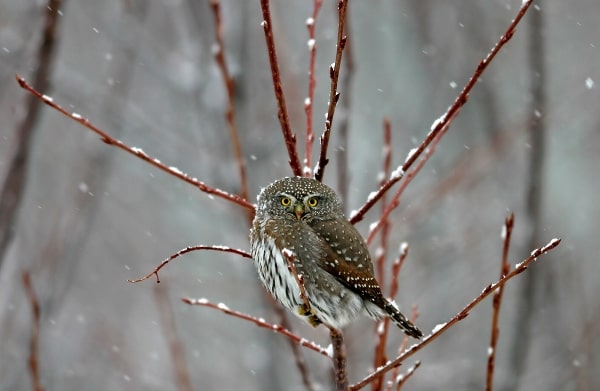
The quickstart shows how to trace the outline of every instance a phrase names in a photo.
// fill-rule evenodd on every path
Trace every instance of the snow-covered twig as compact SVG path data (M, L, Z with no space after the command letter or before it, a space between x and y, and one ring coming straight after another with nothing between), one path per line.
M262 26L264 31L271 71L275 95L278 105L278 115L289 157L289 163L293 173L296 176L302 176L302 170L296 144L296 136L292 131L289 118L279 70L275 45L272 28L272 24L270 12L269 0L261 0L261 6L263 17Z
M493 307L491 331L490 344L488 351L488 357L486 379L486 391L492 391L493 387L493 376L495 364L495 356L497 343L499 335L498 321L499 321L500 308L504 290L504 286L500 286L493 296ZM510 242L514 223L514 214L512 213L506 218L502 233L503 247L500 276L503 277L510 272L510 265L508 259L508 254L510 246Z
M314 0L312 16L307 19L306 23L309 38L307 43L309 52L308 89L308 94L306 100L305 98L304 106L306 117L306 142L305 147L304 170L303 174L306 176L310 176L312 172L312 151L314 139L313 124L313 115L314 99L316 84L315 70L316 56L316 51L317 47L315 39L315 26L318 14L324 0Z
M416 148L410 151L404 163L395 170L390 177L378 190L373 196L368 198L361 208L351 217L350 221L354 224L362 220L367 212L372 208L391 187L403 178L405 173L429 146L436 137L447 129L468 100L471 91L489 65L504 46L513 36L517 26L531 5L534 0L525 0L515 18L510 24L507 29L485 58L481 60L467 83L448 110L432 124L430 131L420 145Z
M233 253L241 256L245 258L251 258L251 255L245 251L225 246L213 245L197 245L193 246L190 246L180 250L163 260L160 265L156 267L153 271L142 277L134 280L128 278L128 282L137 283L148 279L155 274L158 284L160 281L158 273L162 268L175 259L181 256L190 252L202 250L209 250L216 251Z
M88 119L77 113L68 111L53 101L51 97L44 95L31 86L20 75L16 75L16 79L21 87L54 109L66 116L74 120L100 136L102 141L107 144L118 148L141 159L165 172L194 186L205 193L219 197L253 211L255 206L245 199L237 195L226 192L220 189L211 187L195 178L189 176L175 167L165 165L158 160L148 155L141 148L131 147L119 140L114 138L90 122Z
M330 357L328 350L320 346L314 342L310 341L295 334L286 329L282 325L268 323L263 318L257 318L241 312L229 309L227 305L220 303L215 304L204 298L197 299L187 298L181 298L182 301L187 304L207 307L219 310L224 313L253 323L259 327L265 328L282 335L299 345L307 348L326 357Z
M315 179L322 182L325 168L328 162L327 152L334 115L336 107L340 94L337 90L337 86L340 72L342 56L347 39L345 32L346 13L348 5L348 0L338 0L338 24L337 41L335 62L329 67L331 83L329 98L328 109L325 122L325 128L323 133L320 138L320 152L319 159L315 171Z
M413 355L438 337L455 324L467 317L470 311L484 299L494 292L513 278L527 269L530 264L535 261L538 257L547 253L559 245L562 239L555 238L543 247L538 248L531 252L530 256L516 265L514 269L496 282L485 287L481 293L467 305L456 315L447 322L439 325L433 329L431 334L422 339L419 343L414 345L384 366L377 369L362 380L349 388L354 391L361 389L378 377L391 370L402 363L405 359Z

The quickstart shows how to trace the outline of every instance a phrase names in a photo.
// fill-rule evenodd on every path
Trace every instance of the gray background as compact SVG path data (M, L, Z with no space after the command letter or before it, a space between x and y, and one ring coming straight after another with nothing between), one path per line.
M104 145L94 133L44 106L33 135L21 201L11 228L14 236L0 258L0 390L31 390L27 361L32 322L31 309L21 282L21 271L30 270L41 308L39 363L42 385L49 390L176 390L175 366L156 299L166 295L184 351L185 363L195 389L297 390L303 387L285 338L210 309L186 306L179 297L205 297L274 322L278 319L266 301L251 262L226 253L192 253L165 268L159 289L152 280L134 286L125 280L149 273L165 256L192 244L221 244L248 249L248 226L241 208L208 196L131 156ZM412 248L400 277L399 305L407 312L417 303L420 327L427 331L450 318L500 274L501 226L509 211L515 211L516 221L510 259L513 264L529 255L531 238L540 246L556 236L564 239L560 247L507 285L501 318L495 383L498 389L592 390L600 385L599 338L598 194L600 46L599 1L544 1L526 17L514 37L492 65L431 159L403 196L401 207L393 214L389 261L403 240ZM214 24L208 1L79 1L63 3L49 93L58 103L81 114L112 135L212 185L233 193L240 189L224 116L226 99L220 74L213 60ZM351 98L349 110L339 106L335 124L346 117L349 125L349 185L346 210L357 209L376 186L381 165L382 117L389 116L393 129L394 166L426 135L432 122L447 109L476 66L515 15L521 1L390 1L351 2L349 32L355 66L350 88L342 96ZM259 1L223 1L224 30L229 66L237 81L236 113L249 174L251 201L262 186L290 172L278 122L262 28ZM45 2L2 0L0 12L0 184L4 181L16 147L16 131L26 112L26 96L13 79L16 72L29 79L39 65L36 56L43 24ZM480 389L484 387L492 301L486 300L462 322L415 356L423 363L405 389ZM273 1L274 30L292 126L303 141L308 55L305 21L312 11L312 1ZM528 171L534 153L529 130L532 95L529 56L543 45L546 106L538 108L547 125L542 169L538 172L540 218L530 220L526 197L534 182ZM328 93L328 66L334 59L336 16L332 2L326 0L317 23L317 93L315 99L315 131L321 132ZM370 372L375 324L367 319L348 328L347 335L351 383ZM316 382L328 389L330 362L312 351L302 351ZM327 333L291 320L298 333L327 346ZM331 142L332 161L324 181L337 188L336 133ZM543 12L543 40L530 40L532 13ZM375 208L358 227L365 235L380 210ZM403 335L391 329L388 351L392 356ZM530 302L534 309L520 314L520 304Z

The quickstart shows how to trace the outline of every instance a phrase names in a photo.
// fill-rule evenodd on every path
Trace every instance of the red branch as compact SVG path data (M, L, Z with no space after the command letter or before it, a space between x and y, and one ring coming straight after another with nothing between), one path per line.
M396 387L396 391L399 391L406 382L414 373L419 367L421 363L420 361L416 361L414 365L407 370L406 374L397 376L397 377L394 381L398 382L397 383Z
M220 189L211 187L200 181L196 178L192 178L175 167L170 167L162 163L157 159L153 158L145 153L141 148L131 147L121 141L112 137L93 124L86 118L77 113L70 112L54 102L52 98L41 93L31 86L21 76L15 75L20 87L32 94L49 106L84 126L100 136L102 141L108 145L116 147L129 153L141 159L167 173L193 185L203 192L219 197L253 211L255 206L245 199L237 195L228 193Z
M347 37L344 32L344 28L346 20L346 13L348 4L348 0L339 0L338 5L338 28L335 63L330 66L330 72L331 84L329 97L328 110L325 123L325 129L320 138L320 142L321 146L320 151L319 161L315 170L315 179L322 182L325 168L328 162L327 152L333 119L338 100L340 95L337 90L337 86L340 72L343 51L346 43Z
M289 157L289 163L295 176L302 176L302 170L296 144L296 135L292 132L287 110L280 74L275 45L272 29L272 25L270 13L269 0L261 0L261 6L263 17L263 21L261 24L264 30L272 76L275 95L278 105L278 115Z
M216 46L215 59L221 72L227 93L228 101L227 111L225 115L229 128L230 136L236 161L237 162L241 185L241 190L240 194L242 198L248 200L248 183L245 160L243 156L242 149L236 123L234 106L235 96L235 82L228 71L227 60L225 55L222 22L220 4L218 0L211 0L210 4L212 9L215 21Z
M314 0L313 7L313 11L312 15L306 22L309 38L308 43L308 47L310 55L308 77L309 75L308 88L308 94L304 105L306 116L306 143L304 165L304 176L310 176L312 171L312 152L314 137L312 122L313 122L313 103L316 85L315 70L316 54L315 25L318 14L322 4L322 0Z
M435 327L431 334L422 339L419 343L414 345L410 348L385 365L377 369L362 380L349 388L349 390L354 391L361 389L372 381L398 366L407 358L413 355L438 337L455 324L467 317L472 309L487 297L510 280L527 269L530 264L535 261L538 257L547 253L559 245L562 240L555 238L543 247L538 248L531 252L530 256L520 263L518 263L512 271L494 283L490 284L483 289L483 291L457 314L446 323L441 324Z
M233 253L241 256L245 258L251 258L251 255L245 251L238 249L228 247L224 246L208 245L195 245L197 246L192 246L182 249L163 260L161 264L158 266L151 272L143 277L134 280L128 279L128 282L137 283L149 279L152 275L156 275L157 283L160 283L158 272L165 266L173 260L181 256L190 252L202 250L209 250L216 251Z
M225 304L221 303L215 304L204 298L196 299L186 298L182 298L182 301L187 304L207 307L219 310L224 313L247 321L251 322L260 327L268 329L285 336L299 345L307 348L327 357L331 357L326 349L291 332L280 325L267 323L264 319L251 316L247 314L229 309Z
M398 354L402 354L409 342L409 337L406 335L404 335L403 339L398 349ZM410 317L410 321L414 324L419 316L418 310L415 304L412 309L412 312ZM398 379L400 366L396 366L393 370L391 375L392 379ZM389 381L386 391L392 391L393 381Z
M492 391L493 387L493 377L495 362L495 356L497 343L499 335L499 330L498 326L501 303L503 295L504 287L502 286L493 294L493 309L491 330L490 345L488 351L488 357L486 383L486 391ZM508 260L508 256L513 226L514 224L514 215L512 212L506 219L503 228L503 248L500 277L505 277L510 271L510 265Z
M474 86L498 53L513 36L517 26L531 5L534 0L527 0L522 6L514 19L510 24L507 29L485 58L481 60L468 82L461 92L447 111L433 123L430 131L420 145L416 148L410 151L404 163L396 169L374 195L368 199L362 207L354 214L350 217L350 222L354 224L362 220L364 216L381 198L383 194L404 177L404 174L413 164L439 134L445 132L467 101L470 93Z
M385 348L386 348L390 319L391 318L387 317L377 323L377 332L378 340L375 348L374 361L374 368L377 368L383 365L387 362L387 358ZM398 287L398 278L401 267L405 260L408 254L408 245L403 243L400 248L400 253L392 265L392 277L390 287L389 297L393 299L397 293ZM381 390L383 386L383 376L374 380L372 390ZM409 337L405 336L407 342Z

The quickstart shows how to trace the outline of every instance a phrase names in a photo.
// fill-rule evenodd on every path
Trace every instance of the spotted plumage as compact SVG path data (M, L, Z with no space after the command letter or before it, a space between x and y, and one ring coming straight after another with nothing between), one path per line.
M395 304L384 297L374 275L372 262L365 241L354 227L344 216L339 198L331 188L313 179L297 177L279 179L264 188L259 195L256 214L251 231L251 251L260 279L269 292L284 306L314 326L324 323L340 329L365 313L376 319L388 316L408 335L419 339L423 333L401 313ZM296 273L302 277L304 289L310 308L306 308L297 281L288 266L288 259L292 259Z

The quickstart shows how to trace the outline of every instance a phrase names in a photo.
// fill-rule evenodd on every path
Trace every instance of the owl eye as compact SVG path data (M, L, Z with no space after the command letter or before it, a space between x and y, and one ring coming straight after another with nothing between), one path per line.
M318 203L318 199L316 197L312 197L307 200L308 207L309 205L312 208L316 207Z
M290 206L292 201L291 200L289 197L283 196L282 196L280 201L282 206L286 206L284 207Z

